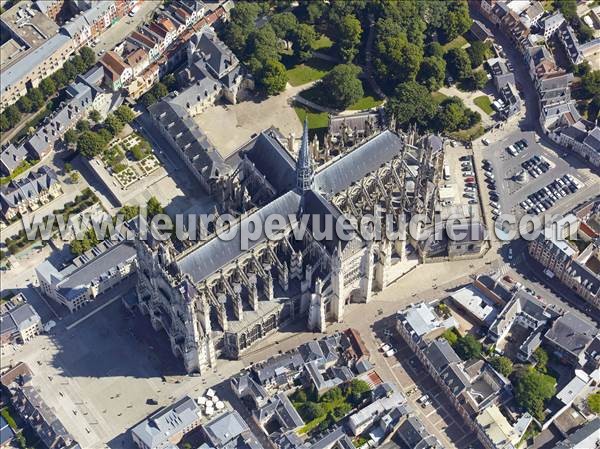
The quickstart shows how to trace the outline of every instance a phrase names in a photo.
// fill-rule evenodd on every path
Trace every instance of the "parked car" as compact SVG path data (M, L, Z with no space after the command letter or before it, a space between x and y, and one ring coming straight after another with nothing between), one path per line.
M465 182L472 183L475 181L474 177L466 177L464 180Z

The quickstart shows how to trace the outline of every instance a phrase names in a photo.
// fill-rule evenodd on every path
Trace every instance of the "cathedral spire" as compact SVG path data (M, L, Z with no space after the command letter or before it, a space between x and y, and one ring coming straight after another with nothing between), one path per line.
M314 175L313 171L311 153L309 145L308 132L308 123L306 117L305 120L301 144L298 156L296 168L296 178L297 176L296 186L297 190L301 193L311 189Z

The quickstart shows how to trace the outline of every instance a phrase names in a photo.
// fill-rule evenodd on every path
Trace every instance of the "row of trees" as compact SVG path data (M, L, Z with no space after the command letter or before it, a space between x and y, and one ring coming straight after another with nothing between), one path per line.
M409 81L399 85L385 106L389 117L394 117L398 125L405 129L414 124L422 131L431 130L443 133L453 132L470 128L481 121L480 113L468 109L460 98L456 97L447 98L438 104L426 87L414 81Z
M63 67L50 76L42 80L37 88L29 89L26 95L20 98L15 104L8 107L0 114L0 131L7 131L19 124L23 113L29 113L40 111L51 97L58 91L73 81L77 75L85 72L95 64L95 53L88 47L83 47L78 54L66 61Z

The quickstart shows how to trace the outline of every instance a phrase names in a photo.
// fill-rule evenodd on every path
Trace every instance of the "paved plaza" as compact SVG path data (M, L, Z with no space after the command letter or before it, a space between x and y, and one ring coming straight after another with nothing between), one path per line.
M194 119L223 157L227 157L259 131L264 130L272 126L277 127L286 138L292 132L298 139L302 134L302 126L291 104L291 99L300 91L306 89L307 85L292 87L288 85L287 89L280 94L266 99L256 99L250 98L235 105L227 104L220 104L209 108Z

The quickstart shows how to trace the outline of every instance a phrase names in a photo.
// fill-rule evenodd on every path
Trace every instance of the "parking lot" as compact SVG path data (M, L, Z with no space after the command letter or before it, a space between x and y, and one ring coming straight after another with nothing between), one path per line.
M587 168L584 163L573 158L565 159L565 154L561 154L540 144L534 132L525 132L517 131L495 142L491 142L481 150L481 160L476 168L483 176L479 178L486 178L482 161L488 161L487 171L494 172L494 182L487 187L488 197L485 202L494 201L496 212L514 214L518 219L526 213L539 214L549 210L554 213L554 207L568 203L569 198L580 190L598 183L598 177Z

